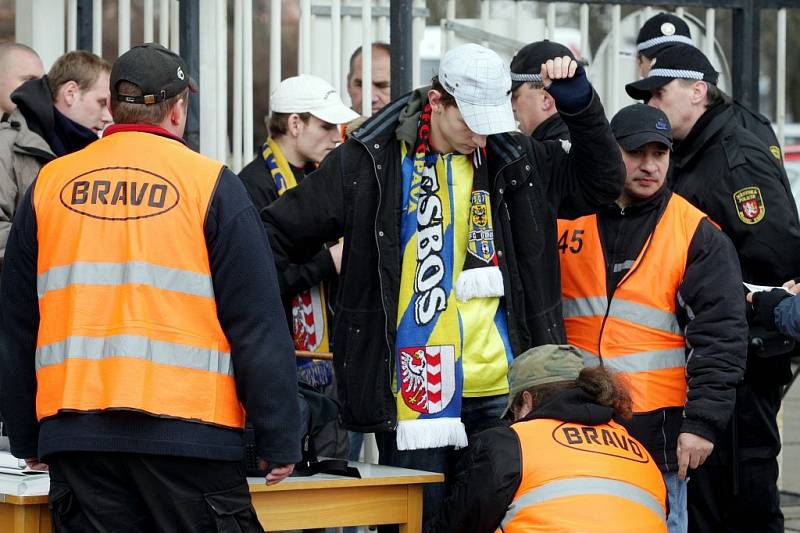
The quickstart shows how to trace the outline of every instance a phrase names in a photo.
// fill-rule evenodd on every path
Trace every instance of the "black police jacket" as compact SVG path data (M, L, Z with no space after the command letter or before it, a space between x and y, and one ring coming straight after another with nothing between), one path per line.
M708 214L732 240L737 250L744 281L764 285L779 285L800 273L800 222L787 178L781 166L759 138L739 125L735 111L730 104L719 104L706 111L686 138L674 150L671 167L670 188ZM731 429L735 434L740 459L774 457L780 447L780 438L775 417L780 404L780 391L777 385L784 381L790 371L788 354L767 359L748 356L745 384L737 390L737 409ZM723 447L731 441L727 439L720 442Z
M343 424L348 428L367 432L393 430L396 426L396 409L392 389L397 308L400 282L401 140L413 145L427 89L421 89L391 103L352 133L350 138L326 157L318 169L262 212L279 271L291 263L301 263L319 250L323 243L345 237L334 329L334 363ZM587 108L573 115L562 115L576 144L568 155L558 143L538 143L521 134L491 135L487 141L487 155L496 249L505 285L504 301L511 345L514 355L539 344L565 342L561 305L559 265L556 247L556 211L563 217L583 216L614 200L620 193L624 172L621 158L596 93Z

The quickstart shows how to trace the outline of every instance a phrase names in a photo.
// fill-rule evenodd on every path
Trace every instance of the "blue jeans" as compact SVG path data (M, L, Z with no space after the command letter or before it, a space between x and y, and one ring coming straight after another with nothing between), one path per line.
M395 432L375 433L379 455L379 463L385 465L427 471L445 473L445 483L425 484L423 490L423 530L437 512L446 498L448 483L460 453L452 447L397 451ZM462 398L461 419L465 426L469 438L483 430L503 424L500 418L507 404L508 395L486 397ZM397 526L379 526L379 532L397 531Z
M669 505L669 514L667 518L668 533L686 533L688 529L687 494L687 480L679 480L676 472L662 472L663 477L666 485Z

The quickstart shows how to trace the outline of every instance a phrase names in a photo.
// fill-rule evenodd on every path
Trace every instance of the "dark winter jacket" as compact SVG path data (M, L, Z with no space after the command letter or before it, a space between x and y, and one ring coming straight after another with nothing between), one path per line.
M732 105L720 104L708 109L685 138L677 145L672 158L670 188L706 213L731 238L737 251L744 281L764 285L778 285L800 274L800 222L787 178L780 164L760 139L740 125ZM740 450L739 459L775 457L781 446L776 417L780 402L779 385L791 376L789 355L768 358L748 356L745 383L738 391L735 423L731 425L732 436ZM727 439L718 444L728 448L733 440Z
M652 412L635 414L630 422L623 422L635 438L644 444L662 471L677 472L676 449L678 434L682 432L692 433L714 442L723 434L734 408L736 387L744 372L747 344L747 327L744 301L741 295L741 275L736 252L727 236L707 220L702 220L689 245L684 275L675 296L678 322L686 340L687 348L686 355L687 399L684 407L660 409ZM610 298L630 267L619 267L634 264L655 228L673 194L664 187L652 197L621 209L615 204L600 212L597 217L602 246L606 261L607 285Z
M345 237L334 333L334 363L344 423L348 428L367 432L393 430L396 425L396 409L392 389L397 308L400 281L401 139L413 146L427 89L420 89L388 105L358 129L344 143L325 158L318 170L267 208L263 214L280 272L287 263L302 263L319 251L323 243ZM505 286L504 307L507 315L509 339L515 355L534 345L565 342L560 295L560 277L556 246L556 213L565 218L587 215L619 196L623 173L622 161L596 93L587 107L578 113L563 115L576 145L568 155L558 143L538 143L521 134L491 135L486 144L495 244Z

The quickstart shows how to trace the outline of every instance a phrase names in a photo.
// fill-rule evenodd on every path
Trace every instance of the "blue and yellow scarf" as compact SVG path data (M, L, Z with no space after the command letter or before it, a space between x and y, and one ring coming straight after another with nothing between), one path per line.
M455 213L453 195L453 176L438 154L432 152L429 141L431 113L431 105L426 105L420 117L417 142L411 154L404 143L402 158L403 197L404 201L400 232L402 259L396 345L396 401L398 413L397 444L399 450L406 450L450 446L463 447L467 445L467 435L460 418L463 383L461 359L463 338L456 299L467 300L473 297L498 297L503 295L503 285L494 250L486 166L481 159L481 151L477 149L473 159L475 169L470 214L470 239L464 265L457 283L454 279L454 257ZM471 278L467 294L459 293L458 286L465 275Z
M298 294L292 298L292 326L295 349L314 352L329 352L329 335L327 319L325 291L322 283ZM272 138L268 138L261 149L262 158L276 186L279 197L298 184L288 162ZM307 383L320 388L332 382L333 374L331 362L297 358L298 377Z

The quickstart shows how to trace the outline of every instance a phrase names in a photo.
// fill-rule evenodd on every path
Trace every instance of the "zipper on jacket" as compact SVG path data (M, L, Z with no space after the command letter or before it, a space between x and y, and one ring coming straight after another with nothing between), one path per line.
M376 211L373 229L373 234L378 255L378 275L379 279L381 304L384 311L384 338L389 355L388 368L388 382L393 395L396 392L392 385L392 377L394 362L394 351L389 341L388 332L388 322L389 318L384 296L384 282L382 274L382 264L381 243L379 242L378 231L380 208L382 201L382 189L381 182L378 176L377 164L373 155L364 142L357 138L353 138L362 145L368 154L373 164L374 175L378 186L378 208ZM386 420L387 426L392 426L392 420ZM395 430L395 427L390 428Z

